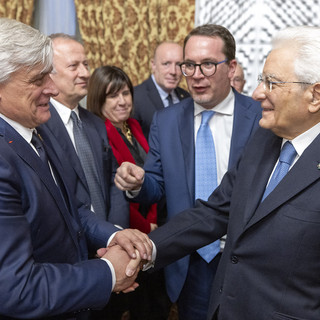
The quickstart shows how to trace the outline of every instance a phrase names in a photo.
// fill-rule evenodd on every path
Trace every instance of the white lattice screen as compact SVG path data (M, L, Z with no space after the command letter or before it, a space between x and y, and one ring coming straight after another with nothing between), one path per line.
M270 39L277 31L288 26L305 25L311 25L320 26L320 0L222 0L218 1L214 0L196 0L196 13L195 24L199 25L207 23L213 23L222 25L229 29L234 36L237 43L237 57L244 68L247 81L244 92L251 95L257 84L257 77L262 71L264 60L270 49Z

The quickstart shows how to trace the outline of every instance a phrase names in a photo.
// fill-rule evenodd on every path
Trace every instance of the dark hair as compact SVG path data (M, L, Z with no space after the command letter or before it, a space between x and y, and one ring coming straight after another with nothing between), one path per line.
M229 61L235 59L236 46L234 37L232 35L229 31L229 30L224 27L220 25L210 24L204 24L206 25L199 26L195 28L186 36L184 40L183 51L183 56L185 56L185 48L188 40L193 36L197 36L218 37L222 39L224 43L224 45L223 52L228 60Z
M88 89L87 102L87 109L92 112L98 116L102 119L106 119L105 118L102 113L102 107L105 102L107 94L116 94L120 90L126 85L127 85L130 91L133 100L133 86L131 81L127 74L121 69L115 66L103 66L97 68L93 73L89 81Z

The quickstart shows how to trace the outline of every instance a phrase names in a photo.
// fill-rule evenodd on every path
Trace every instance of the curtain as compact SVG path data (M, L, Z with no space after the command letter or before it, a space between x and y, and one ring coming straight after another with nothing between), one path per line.
M172 40L181 44L183 43L183 39L194 26L194 15L195 7L194 0L110 0L106 1L100 0L75 0L76 8L79 24L80 32L83 40L90 66L92 70L100 66L108 64L115 65L123 69L128 74L134 85L138 84L148 77L150 73L150 60L153 56L154 50L157 44L165 40Z
M33 26L39 30L43 33L47 35L54 33L65 33L74 36L78 38L77 29L77 22L74 0L34 0L34 13Z
M32 23L34 0L0 0L0 17L5 17L17 20L29 25L33 24Z

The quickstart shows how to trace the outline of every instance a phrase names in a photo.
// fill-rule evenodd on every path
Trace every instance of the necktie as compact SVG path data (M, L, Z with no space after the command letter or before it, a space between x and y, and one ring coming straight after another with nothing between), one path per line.
M170 95L169 93L167 97L168 103L168 107L169 107L173 105L173 101L171 93Z
M271 178L262 198L262 201L267 197L278 184L287 173L297 154L295 149L291 142L287 141L282 148L280 154L278 163Z
M86 178L87 183L89 188L91 203L95 213L99 216L105 219L106 215L104 201L99 181L97 170L95 164L95 160L93 156L93 153L86 134L83 129L81 121L73 110L71 113L71 118L73 122L73 129L75 144L78 156Z
M195 172L196 176L195 181L195 199L199 198L207 201L207 199L217 186L217 174L216 157L214 141L211 132L210 127L208 123L215 111L203 111L201 124L197 134L195 153ZM201 257L208 263L220 252L220 241L218 240L197 250Z
M31 142L36 149L38 153L40 158L46 167L50 170L48 163L48 158L42 142L41 139L35 130L34 130L32 134L32 137Z

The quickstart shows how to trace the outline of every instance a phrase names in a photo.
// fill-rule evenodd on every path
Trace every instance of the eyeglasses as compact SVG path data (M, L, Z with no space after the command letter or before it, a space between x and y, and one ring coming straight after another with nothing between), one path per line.
M301 84L312 85L313 83L306 82L292 81L294 82L278 81L274 81L270 79L270 76L262 76L261 73L258 77L258 83L260 86L261 82L263 83L263 87L265 91L272 92L273 86L275 84L281 84L292 83Z
M182 72L184 76L189 77L193 76L198 65L200 70L203 75L208 77L212 76L216 73L217 67L217 65L221 64L228 61L226 58L225 60L218 62L213 62L209 61L201 63L202 64L197 64L189 62L184 62L180 64L181 72Z

